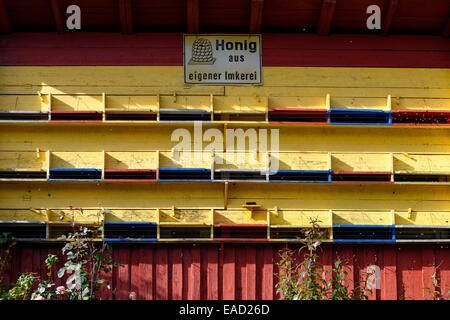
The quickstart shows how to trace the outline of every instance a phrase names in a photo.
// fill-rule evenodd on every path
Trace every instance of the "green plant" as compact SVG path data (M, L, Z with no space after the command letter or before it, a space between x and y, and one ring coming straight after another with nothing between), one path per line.
M105 241L100 245L94 241L102 231L102 227L91 229L85 227L81 227L76 231L74 226L74 232L63 238L68 241L63 248L62 252L66 257L67 260L62 268L59 269L57 274L60 279L67 274L67 291L69 299L80 300L86 300L97 299L96 294L100 284L106 284L109 290L110 286L108 281L100 277L102 271L108 273L113 268L119 265L112 260L112 249Z
M6 293L8 292L8 288L4 282L5 272L6 274L6 268L8 264L11 257L11 250L12 248L16 243L15 239L12 237L10 233L3 233L1 234L0 235L0 247L3 248L3 255L0 256L0 297L1 297Z
M33 285L36 280L36 275L33 273L28 272L21 275L11 289L2 295L2 300L30 300L32 293Z
M367 288L367 278L371 275L366 273L361 282L353 289L349 291L345 283L348 279L348 271L349 267L345 265L341 259L337 258L334 263L333 268L326 270L323 265L319 262L319 257L317 251L320 247L324 234L319 225L317 219L311 219L311 227L300 230L305 237L299 239L304 245L297 251L286 247L280 251L280 260L277 264L281 272L278 275L280 280L276 285L277 289L277 293L282 293L282 299L287 300L322 300L327 299L342 300L357 299L364 300L368 299L367 292L372 290ZM302 250L306 250L303 261L300 264L295 261L296 254L300 254Z
M424 290L429 291L430 291L430 295L425 295L424 299L430 298L433 300L449 300L450 298L450 289L446 294L442 293L441 280L438 274L439 274L440 265L439 265L435 267L435 270L431 276L432 280L432 286L431 288L427 287L423 288Z

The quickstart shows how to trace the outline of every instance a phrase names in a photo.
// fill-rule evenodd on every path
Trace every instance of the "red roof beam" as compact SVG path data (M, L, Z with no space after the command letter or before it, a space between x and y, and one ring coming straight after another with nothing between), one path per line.
M197 0L187 0L187 25L188 33L198 33L199 31L199 1Z
M131 0L119 0L119 10L121 29L122 29L122 33L129 34L133 32L133 22L132 11Z
M64 33L64 27L62 13L60 9L59 0L51 0L51 4L53 16L55 21L57 32L61 34Z
M318 27L317 32L320 35L325 35L329 34L330 29L336 5L336 0L323 0L322 3L319 19Z
M263 10L264 0L251 0L250 17L249 33L254 34L260 33L261 31L262 18L263 14Z
M4 2L3 0L0 0L0 32L4 33L8 33L11 32L11 26L5 3Z
M398 5L398 0L390 0L387 7L387 10L382 27L381 35L388 35L390 28L392 24L393 19L395 15L396 10Z
M442 35L445 37L449 37L450 35L450 19L448 19L446 24L443 30Z

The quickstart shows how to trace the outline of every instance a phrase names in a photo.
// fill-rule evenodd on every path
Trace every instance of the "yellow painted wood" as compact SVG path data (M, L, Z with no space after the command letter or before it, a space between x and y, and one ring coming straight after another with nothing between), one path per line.
M33 208L27 209L10 209L0 208L0 221L48 221L47 214L47 209L37 209Z
M450 174L450 154L440 154L430 155L424 154L405 153L401 154L393 154L393 164L395 173L431 173Z
M305 96L269 96L269 108L290 108L313 109L326 109L326 96L324 95L322 96L313 97Z
M279 152L278 155L275 153L271 153L271 156L275 158L278 156L279 162L279 169L282 170L329 170L328 159L328 153L324 152Z
M172 96L160 96L160 109L198 109L207 110L211 111L210 99L210 95L200 96L176 95Z
M103 111L103 99L101 95L58 95L52 94L52 100L51 111Z
M158 164L158 156L156 151L137 151L133 152L105 152L105 169L113 169L117 170L130 169L156 169Z
M102 151L98 152L50 152L50 168L97 168L101 169L103 166L103 162Z
M441 98L406 98L401 97L392 100L392 110L417 110L415 109L424 110L450 110L450 99L446 98L447 99Z
M120 111L148 111L157 112L158 106L158 95L136 96L131 96L105 95L105 112Z
M104 209L104 221L113 222L153 222L158 223L159 219L157 209Z
M168 209L161 209L159 219L161 226L177 226L181 227L186 226L207 226L213 224L213 214L212 210L204 209L176 209L172 210Z
M159 151L159 166L162 168L207 168L207 169L211 168L212 162L211 153L207 152L198 152L194 151L190 152L186 152L182 151L178 152L175 151L171 152L163 151Z
M366 153L331 153L331 169L334 171L365 172L390 172L390 154Z
M214 168L217 169L268 169L267 159L267 155L262 153L262 155L258 152L254 153L252 152L241 152L238 151L234 152L215 152L215 159Z
M395 225L411 225L444 226L450 226L450 211L433 212L429 211L413 211L409 212L408 211L404 212L395 212Z
M332 210L333 218L333 225L391 225L392 223L391 211L379 211L345 210Z
M88 209L76 208L70 209L64 208L62 209L48 209L47 213L48 217L48 221L54 223L67 223L75 221L77 223L95 223L97 224L103 222L103 215L101 209Z
M258 210L254 210L253 212L250 210L234 209L236 210L215 210L214 215L214 224L267 224L267 215L266 211Z
M370 97L340 97L335 99L332 95L330 103L332 108L356 109L367 109L369 110L374 109L383 110L387 110L387 97L380 97L376 98Z
M47 112L49 109L48 96L44 95L39 96L39 94L22 95L5 95L1 94L0 97L0 111L26 111Z
M270 227L308 227L312 225L311 219L317 219L317 223L322 227L330 227L330 222L329 211L327 210L269 210L270 214Z
M265 96L258 96L214 96L214 112L217 113L255 113L265 113L267 109L267 102Z
M29 171L45 171L47 168L47 156L46 152L40 151L35 152L29 151L27 152L0 152L0 170L6 170Z
M171 141L172 132L179 128L187 129L194 141L193 124L127 124L110 126L84 123L78 125L65 123L56 125L50 124L33 125L1 124L0 129L0 150L7 151L17 150L26 151L33 151L37 148L43 150L86 151L148 151L161 150L168 151L177 145L178 141ZM259 128L268 128L268 148L270 148L271 129L279 129L279 152L288 151L347 152L370 153L376 152L445 153L450 153L450 139L449 128L440 127L440 129L430 128L381 127L379 126L371 127L359 126L339 128L328 126L321 127L309 126L264 125L260 124ZM223 125L203 123L202 128L204 134L207 129L214 128L223 133ZM228 128L241 128L246 130L256 125L228 124ZM209 145L211 141L203 141L203 149ZM102 142L100 147L98 141ZM70 140L70 150L68 143Z

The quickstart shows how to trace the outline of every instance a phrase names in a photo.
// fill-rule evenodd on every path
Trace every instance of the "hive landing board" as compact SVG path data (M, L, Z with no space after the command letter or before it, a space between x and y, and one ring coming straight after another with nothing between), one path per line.
M200 35L184 35L184 79L186 84L233 84L262 85L261 59L261 39L260 35L224 35L202 34Z

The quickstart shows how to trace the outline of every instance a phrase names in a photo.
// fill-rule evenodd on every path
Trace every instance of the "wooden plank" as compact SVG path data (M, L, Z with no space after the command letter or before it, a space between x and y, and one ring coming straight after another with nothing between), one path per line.
M185 0L187 1L186 6L187 4L187 27L188 33L198 33L199 31L199 0Z
M140 269L140 250L142 246L131 246L130 249L131 255L130 264L129 269L130 267L130 278L131 276L130 285L130 296L133 291L135 294L135 300L143 300L142 293L140 292L142 280L141 278L145 276Z
M200 262L201 264L200 255L200 248L197 246L193 246L191 250L191 264L189 268L189 281L188 300L200 300L200 288L201 290L200 281L201 277Z
M398 269L397 273L399 278L398 289L398 298L408 300L423 300L422 279L422 256L420 251L418 251L411 247L405 246L401 246L397 254L397 259Z
M131 265L130 266L131 256L131 247L127 246L118 246L114 248L117 252L117 258L116 262L119 264L123 264L123 266L119 266L117 270L116 290L116 294L115 299L120 300L129 300L129 295L131 287L130 271Z
M383 263L380 267L382 272L381 283L381 300L397 300L397 264L396 257L397 251L394 246L385 246L383 252Z
M154 252L156 256L156 271L155 280L156 284L155 291L155 300L168 300L168 263L167 265L168 259L168 250L166 246L158 246Z
M439 279L440 283L440 291L442 295L448 299L450 290L450 268L449 249L449 245L441 245L435 248L436 255L435 261L437 269L437 275Z
M433 275L436 271L435 264L435 249L431 246L426 245L422 247L422 287L423 293L422 291L423 298L421 299L428 300L433 300L433 292L424 288L429 288L434 291L433 280Z
M218 275L219 275L218 253L219 246L208 246L207 249L207 287L207 291L206 300L219 300L219 279Z
M235 264L236 271L235 276L236 277L235 298L237 300L246 300L247 298L248 287L247 286L247 271L246 273L247 265L247 254L245 246L235 246L235 253L236 257Z
M243 298L246 300L256 300L256 293L257 293L256 289L257 273L256 274L257 263L256 265L257 260L256 247L250 244L246 246L246 281L245 286L246 290L246 294Z
M237 280L236 271L237 267L235 263L236 263L236 258L237 256L235 251L235 247L232 245L224 245L224 252L222 278L222 291L223 289L222 298L224 300L232 300L237 299L240 295L237 294L236 286Z
M322 35L326 35L329 33L336 5L336 0L322 0L322 4L319 19L318 25L317 34Z
M169 249L169 253L171 261L171 268L172 268L171 272L172 280L171 300L183 300L183 257L184 247L172 247Z
M154 251L155 251L153 246L140 246L140 272L144 273L141 278L140 287L140 296L145 300L154 300L154 290L155 276L154 278L155 273L154 255Z
M250 16L249 29L249 33L254 34L260 33L261 31L261 27L263 15L264 0L251 0L250 7Z
M378 284L378 279L377 268L379 268L379 264L376 253L375 247L371 245L364 246L364 249L362 259L363 265L362 263L363 269L361 270L360 277L362 274L362 272L368 273L370 271L370 275L368 280L372 283L369 284L373 287L367 287L371 288L371 291L368 291L367 294L369 300L376 300L376 296L377 290L376 288ZM367 269L370 267L371 270Z
M3 33L7 33L11 32L11 25L9 17L6 6L4 0L0 0L0 31Z
M446 23L444 29L443 27L442 35L445 37L449 37L450 35L450 19L448 19Z
M387 11L385 15L384 14L384 19L381 32L382 35L388 35L390 29L396 12L399 0L389 0L388 4L387 5Z
M51 5L53 16L55 23L57 31L60 34L64 33L64 28L62 12L60 8L59 1L60 0L51 0Z
M264 257L263 268L263 273L261 283L261 289L262 293L261 300L272 300L275 294L274 285L274 267L273 263L274 261L273 256L274 252L272 248L268 246L264 246L263 253Z

